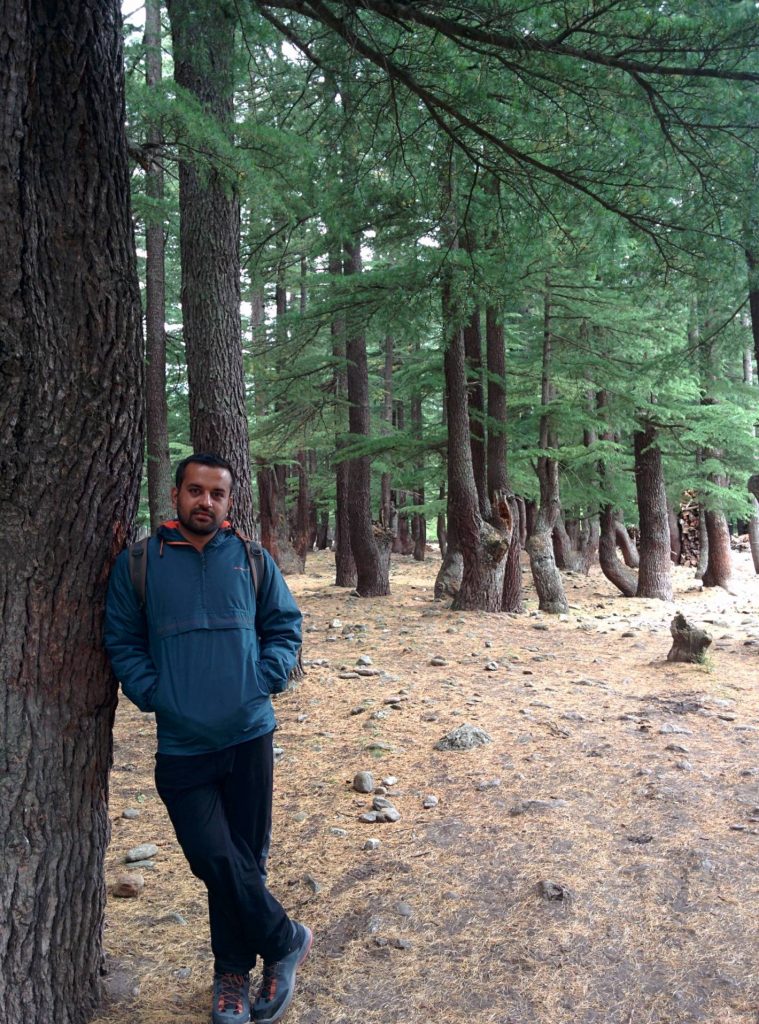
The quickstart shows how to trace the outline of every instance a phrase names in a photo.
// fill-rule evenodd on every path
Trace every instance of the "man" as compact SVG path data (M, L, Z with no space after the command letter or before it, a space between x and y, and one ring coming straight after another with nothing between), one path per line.
M215 454L199 454L183 460L177 468L172 500L178 519L163 524L148 544L144 608L130 577L128 551L119 556L111 575L106 612L105 645L125 695L145 712L155 712L158 736L155 774L157 791L165 804L190 868L207 886L212 950L215 955L212 1024L246 1024L251 1018L249 975L259 955L263 960L263 979L251 1012L256 1024L271 1024L283 1015L293 996L296 971L309 952L313 936L307 927L291 920L265 886L266 857L271 825L274 715L269 695L284 690L301 642L301 614L269 553L263 552L263 571L256 594L244 545L226 520L233 501L234 474L230 464Z

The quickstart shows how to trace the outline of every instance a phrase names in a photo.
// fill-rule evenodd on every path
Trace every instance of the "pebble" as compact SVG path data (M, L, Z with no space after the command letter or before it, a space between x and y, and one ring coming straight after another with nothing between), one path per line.
M445 658L441 656L433 656L430 661L429 664L436 667L440 666L444 666L448 664Z
M132 820L139 818L141 814L141 811L135 808L126 808L122 813L121 817L125 819Z
M692 735L692 731L685 727L670 723L665 723L659 730L660 735L676 734L685 735Z
M375 785L374 779L372 773L368 771L363 770L356 773L353 780L353 788L356 792L363 793L369 793L373 792Z
M561 799L529 799L521 802L513 806L508 813L512 816L517 816L532 811L551 810L566 807L568 801Z
M411 905L406 902L400 902L396 905L396 909L399 915L407 918L413 916L413 911Z
M330 835L340 838L345 838L348 834L346 830L338 827L331 827L329 831Z
M538 883L538 891L541 897L549 901L562 901L568 899L570 894L566 887L559 883L548 880L543 880Z
M383 796L374 796L372 803L372 808L376 811L382 811L393 806L392 802Z
M145 882L143 876L137 872L131 872L120 875L117 880L112 889L112 893L115 897L124 898L137 898L144 888Z
M477 785L477 789L480 791L485 791L500 787L502 783L499 777L488 780L482 780Z
M439 802L438 798L434 795L430 794L425 797L423 801L423 807L426 809L431 809L438 806Z
M390 823L394 823L400 820L401 814L396 808L391 806L378 813L377 822L383 821Z
M382 778L381 781L383 786L390 788L396 785L398 781L397 777L390 775Z
M380 840L374 838L366 839L363 849L370 852L378 850L380 847Z
M168 924L176 924L182 926L187 925L187 921L179 912L171 912L157 919L154 923L157 925Z
M368 823L372 824L378 822L378 814L374 811L368 811L363 813L359 816L359 820L363 823Z
M127 851L125 858L125 863L130 863L148 860L155 856L159 852L157 845L149 844L142 844Z
M306 873L303 878L304 883L314 895L318 895L322 890L321 884L310 873Z
M363 654L357 658L356 665L363 667L374 665L372 659L369 655Z
M156 868L156 862L150 859L131 862L129 862L130 870L134 870L138 871L143 870L154 871Z

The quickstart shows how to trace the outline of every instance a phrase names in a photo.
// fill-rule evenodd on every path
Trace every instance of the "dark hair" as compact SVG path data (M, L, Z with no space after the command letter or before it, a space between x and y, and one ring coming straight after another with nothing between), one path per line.
M235 479L235 474L233 468L229 462L215 453L200 453L191 455L180 461L176 468L175 481L176 488L180 490L186 468L189 464L196 463L217 468L223 469L229 472L231 479L231 486L230 491L234 489Z

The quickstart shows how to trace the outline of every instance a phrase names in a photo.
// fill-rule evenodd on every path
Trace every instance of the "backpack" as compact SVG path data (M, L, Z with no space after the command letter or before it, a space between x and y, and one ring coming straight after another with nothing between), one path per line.
M141 606L145 606L147 579L147 556L150 537L146 537L128 546L129 573L131 582ZM264 568L263 550L260 544L235 531L236 535L243 544L250 567L252 582L255 595L258 595ZM296 665L290 671L285 689L292 689L305 674L302 658L302 646L298 649Z

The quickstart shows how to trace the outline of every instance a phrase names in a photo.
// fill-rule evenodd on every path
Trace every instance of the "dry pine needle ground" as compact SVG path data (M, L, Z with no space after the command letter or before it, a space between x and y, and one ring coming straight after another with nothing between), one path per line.
M334 587L331 554L310 556L305 576L288 580L305 613L305 659L330 662L312 667L298 690L277 700L279 747L270 884L291 914L312 926L316 939L287 1019L292 1024L372 1024L473 1021L485 1024L644 1024L648 1022L756 1023L759 1019L759 702L759 585L744 554L737 557L735 593L701 592L689 569L675 569L675 604L622 599L598 572L564 577L571 609L565 620L538 615L534 593L527 589L527 615L516 617L454 612L431 599L437 556L423 564L394 559L389 599L360 600ZM137 900L109 899L105 938L112 998L97 1024L205 1024L209 1017L211 964L203 887L189 873L152 783L154 723L122 700L117 713L111 799L113 833L106 866L109 887L123 870L125 850L145 841L159 845L155 871L145 872L145 889ZM714 636L706 665L668 665L669 625L676 608ZM359 769L397 778L391 798L402 814L397 824L363 824L357 818L372 802L349 785ZM463 753L434 750L441 736L465 722L487 731L493 743ZM382 675L338 678L366 653ZM120 817L128 806L141 809L135 821ZM378 851L363 850L369 837L380 839ZM422 807L427 795L438 797L437 807Z

